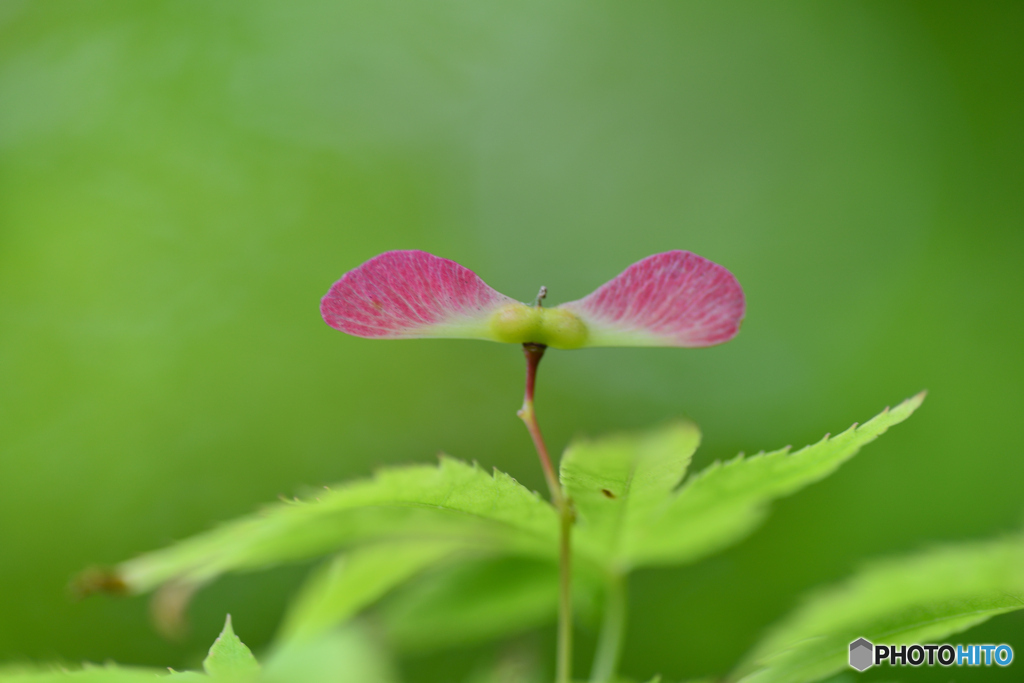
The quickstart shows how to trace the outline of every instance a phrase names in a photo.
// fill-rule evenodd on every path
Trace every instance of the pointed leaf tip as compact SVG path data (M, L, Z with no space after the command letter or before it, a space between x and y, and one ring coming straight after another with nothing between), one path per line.
M742 538L764 519L770 502L794 492L829 475L889 428L906 420L921 402L912 398L856 427L793 452L788 447L768 453L762 452L748 458L735 457L723 464L713 464L690 478L674 493L670 502L641 524L637 524L620 551L630 566L688 562L716 551Z
M704 347L726 342L736 335L745 312L744 292L736 279L726 268L691 252L676 250L650 256L634 264L586 297L560 306L581 318L588 328L587 346L653 346Z
M321 301L321 314L330 326L352 335L369 338L402 338L435 337L491 339L488 317L500 307L515 302L490 287L472 271L455 262L418 250L384 252L347 273L333 285Z
M203 667L207 674L215 678L225 678L233 680L250 680L259 672L260 666L250 650L234 633L230 614L228 614L222 631L211 647L207 656L203 663Z

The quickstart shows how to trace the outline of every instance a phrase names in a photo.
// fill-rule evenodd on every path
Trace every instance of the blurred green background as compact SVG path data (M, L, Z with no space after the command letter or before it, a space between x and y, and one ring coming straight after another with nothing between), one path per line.
M776 506L770 521L745 543L696 566L635 575L624 672L673 678L722 673L807 589L849 575L862 559L1018 529L1024 516L1020 427L1024 405L1021 304L1024 272L1024 4L932 2L741 3L479 2L0 1L0 661L65 659L175 665L193 663L231 611L239 634L257 649L267 643L302 567L224 580L197 596L189 640L165 643L149 627L145 599L69 601L64 587L75 571L164 545L285 494L369 472L378 464L429 460L440 450L506 470L534 489L544 486L526 432L514 415L521 399L522 358L515 346L459 341L373 342L344 336L320 321L317 299L347 270L387 249L418 248L460 261L504 293L525 300L546 284L553 302L579 298L638 258L667 249L687 248L729 267L747 289L749 316L737 340L709 350L616 349L550 353L542 368L537 410L557 451L574 435L648 426L682 414L699 422L706 436L695 466L742 452L809 443L927 387L924 409L826 481ZM1008 642L1024 654L1024 614L1002 616L964 636L969 642ZM441 680L473 664L474 651L406 664L411 680ZM1004 670L958 670L957 680L1016 680L1019 664Z

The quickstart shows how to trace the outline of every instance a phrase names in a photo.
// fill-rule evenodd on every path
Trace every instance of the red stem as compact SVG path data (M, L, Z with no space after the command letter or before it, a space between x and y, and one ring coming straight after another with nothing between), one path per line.
M546 480L550 489L552 500L557 507L561 508L563 495L560 484L537 421L534 409L534 395L537 369L547 347L541 344L526 343L522 346L527 363L526 383L523 406L517 414L523 421L526 426L536 448Z
M534 409L534 394L537 369L546 349L546 345L526 343L523 348L527 364L526 385L523 405L518 414L526 426L535 445L551 494L552 502L558 510L560 518L559 561L560 569L559 614L556 683L571 683L572 645L571 557L571 536L574 519L571 502L563 492L538 424ZM543 288L538 301L545 292Z

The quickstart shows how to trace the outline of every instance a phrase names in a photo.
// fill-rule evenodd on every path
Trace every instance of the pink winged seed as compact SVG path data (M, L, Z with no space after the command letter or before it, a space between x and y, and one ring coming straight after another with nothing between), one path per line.
M375 338L401 338L429 336L441 326L460 326L482 320L488 313L512 300L491 288L472 271L455 262L418 250L384 252L347 273L332 286L320 303L323 319L332 327L355 336ZM445 334L443 330L435 336L462 336Z
M594 345L616 345L628 343L627 339L634 338L638 343L686 347L701 347L723 343L737 334L745 309L744 292L734 276L724 267L690 252L677 250L652 255L628 267L625 271L584 298L562 305L581 317L592 331Z

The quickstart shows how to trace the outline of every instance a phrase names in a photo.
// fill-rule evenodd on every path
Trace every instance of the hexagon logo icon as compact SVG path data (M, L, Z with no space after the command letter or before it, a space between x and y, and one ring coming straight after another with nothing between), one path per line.
M849 663L852 668L862 672L873 665L873 644L864 638L860 638L850 643L849 649Z

